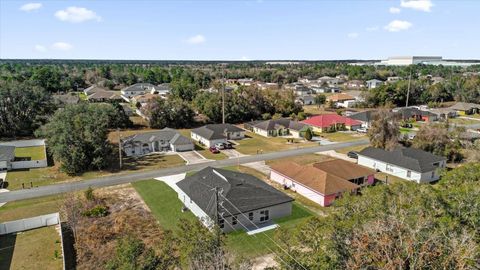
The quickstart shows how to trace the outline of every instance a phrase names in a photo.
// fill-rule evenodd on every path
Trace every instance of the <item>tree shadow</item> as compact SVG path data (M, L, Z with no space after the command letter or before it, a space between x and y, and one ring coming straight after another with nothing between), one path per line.
M13 253L15 248L16 238L16 234L7 234L9 235L4 235L0 236L0 270L7 270L11 268L12 261L13 257Z

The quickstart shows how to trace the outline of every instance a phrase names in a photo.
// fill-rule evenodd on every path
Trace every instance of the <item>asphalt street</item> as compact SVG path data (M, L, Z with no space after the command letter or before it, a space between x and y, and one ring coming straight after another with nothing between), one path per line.
M9 192L0 193L0 203L40 197L65 193L86 189L89 187L102 187L118 185L147 179L151 179L164 176L177 174L200 170L208 166L215 167L224 167L260 161L270 160L318 152L368 144L368 140L359 140L357 141L345 142L319 146L294 149L257 155L245 156L236 158L191 164L182 166L124 174L120 174L92 179L48 185L29 189L17 190Z

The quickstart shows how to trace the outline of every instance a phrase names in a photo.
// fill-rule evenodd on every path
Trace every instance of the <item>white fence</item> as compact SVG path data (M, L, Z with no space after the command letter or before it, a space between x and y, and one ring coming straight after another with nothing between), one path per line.
M40 146L44 146L45 144L45 140L43 139L33 139L31 140L21 140L4 142L0 142L0 145L9 145L17 147L27 147Z
M40 168L47 167L48 166L46 158L42 160L38 160L24 161L17 161L11 162L11 169L21 169L36 168Z
M0 235L13 233L28 230L49 226L60 224L60 218L59 213L52 213L54 214L49 214L30 218L0 223Z

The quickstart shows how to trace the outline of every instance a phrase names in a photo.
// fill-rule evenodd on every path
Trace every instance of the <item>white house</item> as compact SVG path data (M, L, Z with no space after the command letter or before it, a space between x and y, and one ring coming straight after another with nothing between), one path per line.
M307 129L309 129L308 125L303 123L286 118L281 118L279 119L274 119L262 121L256 121L246 124L251 131L262 136L266 137L287 136L291 136L295 138L302 138Z
M379 86L384 84L384 82L380 80L374 79L366 81L367 87L369 89L373 89L379 87Z
M0 145L0 171L6 170L10 170L11 168L11 163L14 161L15 157L15 146L7 145Z
M225 232L246 228L253 229L265 223L271 223L272 220L290 215L292 210L292 201L294 200L282 192L270 186L263 181L251 175L228 170L207 167L193 175L189 176L177 183L178 198L182 201L183 205L202 221L203 224L210 228L215 223ZM215 187L220 191L218 198L218 214L216 210L215 198L216 194Z
M147 93L152 93L152 91L154 91L156 86L152 84L148 83L137 83L130 86L123 88L121 91L122 96L123 96L129 99L135 96L143 95Z
M175 130L169 128L165 128L161 130L137 134L127 137L122 140L122 148L126 156L142 156L154 152L165 152L174 151L172 152L190 151L194 150L194 145L191 140L183 136Z
M440 170L446 167L446 158L432 154L423 150L412 148L397 148L391 152L383 149L371 147L368 147L358 153L358 164L407 180L419 183L426 183L439 180L440 176Z
M217 143L225 143L229 140L234 140L243 139L245 136L245 130L242 129L230 124L210 124L191 130L191 138L199 143L208 147L212 147Z

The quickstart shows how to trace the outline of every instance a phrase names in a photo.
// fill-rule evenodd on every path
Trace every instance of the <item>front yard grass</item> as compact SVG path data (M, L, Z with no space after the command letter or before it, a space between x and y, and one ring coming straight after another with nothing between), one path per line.
M158 169L179 166L185 164L185 161L177 155L171 155L154 154L136 158L125 158L124 163L123 170L111 172L109 171L90 171L78 176L70 176L60 171L58 166L51 167L9 171L6 178L8 184L7 188L10 190L22 189L22 183L24 184L24 188L37 187L62 182L83 180L116 174L127 174L127 173L141 170Z
M307 165L332 159L333 158L324 155L316 154L312 153L314 154L310 154L295 156L279 159L265 161L267 165L271 165L276 163L281 162L289 161L297 163L301 165Z
M52 195L54 196L49 196L31 199L9 202L4 205L0 207L0 222L3 222L21 219L57 212L60 211L63 201L65 197L62 195Z
M273 152L303 147L318 146L318 143L311 141L309 142L302 139L293 139L295 143L287 143L287 138L279 137L264 137L260 135L256 134L252 132L246 132L246 138L240 140L234 141L239 144L234 146L236 150L244 154L253 155L253 154Z
M338 132L326 133L321 133L317 136L319 136L333 142L344 142L357 140L364 139L367 137L365 134L354 132L340 132L336 131Z
M479 124L480 124L480 119L478 120L469 119L460 117L456 117L458 118L451 118L448 120L450 124L464 125ZM472 117L472 115L468 115L464 117ZM474 116L473 118L475 118Z
M22 232L15 234L4 235L0 236L0 269L62 269L63 264L62 257L62 252L60 235L55 226L50 226Z
M43 146L33 146L31 147L16 147L15 150L15 157L18 158L34 160L42 160L46 158L45 153L45 147Z
M336 152L344 154L346 154L351 151L354 151L359 152L363 150L364 149L370 145L359 145L361 146L356 146L348 147L336 150Z

